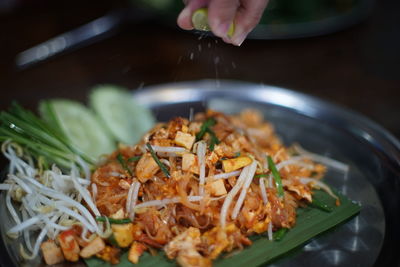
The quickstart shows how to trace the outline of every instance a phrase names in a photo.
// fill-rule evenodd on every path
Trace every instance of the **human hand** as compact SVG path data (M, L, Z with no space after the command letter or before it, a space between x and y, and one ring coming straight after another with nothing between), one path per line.
M269 0L184 0L186 7L181 12L178 17L177 22L182 29L189 30L194 29L191 20L193 12L196 10L203 7L208 7L208 20L210 28L215 35L221 38L227 43L231 43L235 45L240 46L250 32L258 23L267 5ZM228 37L228 29L233 21L235 25L235 30L232 37Z

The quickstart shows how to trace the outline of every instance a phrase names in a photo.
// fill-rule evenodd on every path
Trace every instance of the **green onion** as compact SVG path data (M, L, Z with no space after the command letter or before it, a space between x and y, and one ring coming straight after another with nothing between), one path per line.
M333 211L333 207L315 198L313 198L313 200L310 204L310 206L314 207L326 212L331 212Z
M239 151L240 152L236 152L234 156L236 158L241 156L241 152Z
M268 156L267 158L268 162L269 169L270 169L273 175L275 182L276 187L278 192L278 195L281 199L284 195L284 192L281 178L279 173L271 157L272 156Z
M278 241L282 240L284 236L285 236L289 229L287 228L280 228L280 229L273 233L273 239L274 241Z
M150 143L146 143L146 145L151 154L151 155L158 165L162 171L166 176L166 177L170 178L170 174L167 168L159 159L153 149Z
M140 158L143 156L133 156L135 157L131 157L126 160L129 162L134 162L140 160Z
M132 176L133 174L131 170L128 166L121 153L118 153L117 158L118 161L123 168Z
M199 133L196 134L196 141L198 141L202 139L206 132L208 132L209 129L210 131L210 127L215 125L216 124L216 120L213 118L208 118L202 125L200 129Z
M198 141L202 139L206 133L209 133L211 137L211 140L209 146L209 150L213 152L214 148L215 145L220 143L219 139L216 136L214 132L210 127L215 125L216 124L216 120L213 118L209 118L203 123L200 129L199 133L196 134L196 141Z
M88 156L71 145L67 138L58 130L29 111L14 102L11 106L8 112L4 111L0 113L0 141L10 140L20 145L30 153L36 157L43 156L48 163L55 163L61 167L70 168L72 162L78 166L80 165L77 156L87 162L88 164L93 165L93 160Z
M214 149L215 144L219 144L220 143L219 139L218 139L213 131L209 129L208 132L211 136L211 141L209 146L209 150L211 151L215 150Z
M253 177L255 178L262 178L267 177L270 175L266 174L258 174Z
M100 217L96 217L96 221L103 222L109 221L112 224L124 224L133 222L128 218L124 219L114 219L109 217L101 216Z

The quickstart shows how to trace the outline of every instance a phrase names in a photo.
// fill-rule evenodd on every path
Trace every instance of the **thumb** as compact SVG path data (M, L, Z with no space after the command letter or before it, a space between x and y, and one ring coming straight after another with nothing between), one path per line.
M209 0L184 0L184 3L186 6L180 13L177 19L177 23L179 27L186 30L190 30L193 29L192 20L191 22L192 15L194 11L200 8L208 6Z

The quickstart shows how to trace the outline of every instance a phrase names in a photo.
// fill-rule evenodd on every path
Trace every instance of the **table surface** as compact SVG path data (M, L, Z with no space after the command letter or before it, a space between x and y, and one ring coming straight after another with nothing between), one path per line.
M319 97L361 113L379 123L400 138L400 48L400 18L398 14L400 1L392 0L377 0L371 15L364 22L347 29L330 35L308 38L288 40L246 40L241 47L235 47L209 37L199 40L198 36L158 21L152 21L145 23L132 23L125 25L114 35L104 40L53 59L25 70L16 70L15 65L15 56L22 51L103 15L111 9L125 5L124 1L82 1L72 0L44 1L28 1L17 8L0 14L0 109L6 109L12 100L16 100L23 105L33 109L42 98L62 97L85 101L89 90L97 84L111 83L134 89L142 86L170 82L211 78L240 80L284 87Z

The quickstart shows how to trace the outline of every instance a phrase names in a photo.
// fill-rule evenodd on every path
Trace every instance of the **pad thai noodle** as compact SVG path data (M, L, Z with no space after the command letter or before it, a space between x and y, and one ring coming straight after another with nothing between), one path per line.
M297 146L285 147L275 133L272 125L264 120L261 114L254 110L245 110L237 115L228 115L210 110L196 114L191 120L179 117L165 123L159 123L135 145L119 145L117 150L103 159L92 171L82 162L81 166L73 166L67 175L55 166L45 171L33 168L30 160L19 153L17 146L12 143L3 143L3 151L10 160L10 174L1 189L8 190L7 201L15 200L21 202L22 218L13 207L8 207L18 225L8 231L9 237L24 232L26 244L20 249L27 259L38 254L39 247L47 264L54 264L65 260L73 261L94 256L113 264L119 263L121 252L127 249L129 262L138 263L141 256L146 250L153 254L162 249L169 259L175 259L180 266L211 266L214 259L251 245L250 235L262 234L273 242L273 232L296 227L296 208L312 203L314 188L322 189L336 199L336 204L340 205L338 198L321 180L326 170L325 165L334 165L339 169L347 169L341 163L307 152ZM29 239L29 231L39 231L38 241L33 245ZM31 195L31 203L25 198Z

